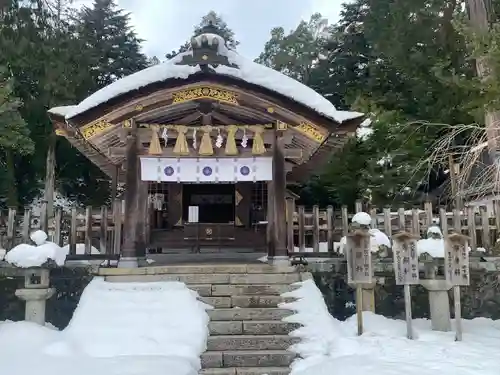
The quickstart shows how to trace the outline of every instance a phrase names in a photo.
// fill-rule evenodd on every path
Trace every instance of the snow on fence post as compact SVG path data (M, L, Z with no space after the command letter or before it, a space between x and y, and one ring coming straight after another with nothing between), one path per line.
M370 310L374 312L373 289L374 285L373 278L373 272L370 247L370 235L366 227L361 229L357 229L347 235L346 242L346 254L347 260L348 284L354 284L356 291L356 306L358 329L358 335L362 335L363 331L363 311Z
M413 339L412 319L411 300L411 285L419 284L419 265L417 249L417 237L407 232L401 232L393 236L394 241L393 246L394 269L395 273L396 285L404 285L404 294L405 310L407 329L407 339Z
M456 341L462 341L461 303L460 286L468 286L470 283L470 268L469 264L468 237L458 233L454 233L447 236L445 244L445 275L446 279L453 287L456 330Z

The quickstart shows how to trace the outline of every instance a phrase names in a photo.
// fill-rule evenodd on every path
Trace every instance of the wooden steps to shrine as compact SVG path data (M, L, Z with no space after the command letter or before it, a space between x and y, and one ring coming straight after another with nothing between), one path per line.
M295 289L294 283L309 278L310 274L298 273L294 267L284 267L276 268L262 262L261 264L200 264L156 267L156 272L136 270L131 275L117 275L111 269L106 277L108 281L122 282L127 281L180 281L199 294L200 300L215 307L207 312L210 318L206 352L201 355L202 375L288 375L290 371L289 366L297 355L290 350L298 339L290 336L290 332L298 328L297 324L283 321L284 318L293 314L290 310L279 308L279 303L291 301L280 296L281 294Z

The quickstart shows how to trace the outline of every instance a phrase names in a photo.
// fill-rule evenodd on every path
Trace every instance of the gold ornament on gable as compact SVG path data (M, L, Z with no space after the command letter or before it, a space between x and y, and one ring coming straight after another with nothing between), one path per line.
M301 122L299 125L294 127L294 129L303 134L307 137L319 143L323 143L326 139L328 135L328 131L314 124L307 122Z
M110 128L114 126L114 125L104 120L100 120L100 121L87 125L83 126L80 131L84 139L88 140L89 139L95 136L100 134Z
M211 99L227 103L234 105L239 105L236 94L230 91L222 89L205 86L201 86L203 87L199 87L188 89L183 90L173 93L173 104L182 103L189 101L200 99Z

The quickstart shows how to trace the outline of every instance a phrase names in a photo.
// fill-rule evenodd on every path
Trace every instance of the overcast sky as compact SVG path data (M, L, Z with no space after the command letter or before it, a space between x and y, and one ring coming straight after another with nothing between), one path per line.
M166 53L176 49L191 37L194 25L198 23L202 16L213 10L222 16L235 33L237 38L241 43L238 49L239 53L249 58L257 57L262 50L265 43L269 38L269 32L273 27L282 26L288 31L294 29L302 19L308 19L312 13L319 12L332 23L338 19L341 4L346 0L117 0L120 7L125 9L131 13L132 21L140 37L145 40L144 45L144 52L150 56L157 55L161 60ZM80 0L76 3L92 4L92 0Z

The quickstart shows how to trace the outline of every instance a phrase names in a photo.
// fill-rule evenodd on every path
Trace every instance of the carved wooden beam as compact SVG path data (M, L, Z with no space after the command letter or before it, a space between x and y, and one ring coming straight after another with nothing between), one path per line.
M209 157L229 158L240 157L253 157L257 155L252 154L252 149L239 149L239 154L236 156L229 156L225 155L225 151L223 147L219 148L214 148L214 154ZM143 156L158 157L174 157L176 158L180 156L173 153L173 148L164 149L161 155L149 155L148 148L141 148L139 151L139 155ZM284 150L284 154L286 159L302 159L304 155L303 149L292 148L288 148ZM110 157L124 157L126 153L126 147L112 147L107 150ZM190 149L190 154L182 157L200 157L197 150ZM264 154L258 156L271 156L272 152L269 150Z
M138 131L138 135L139 143L147 144L151 139L151 129L147 128L139 128ZM272 129L266 129L262 135L266 144L272 144ZM279 140L285 144L290 144L293 139L293 133L285 133ZM125 142L127 134L127 129L119 129L119 135L121 142ZM168 139L176 139L177 135L177 131L173 129L167 129ZM236 134L235 139L241 140L243 136L243 132L239 130ZM246 134L248 139L253 139L254 134L249 130ZM193 135L193 131L189 131L186 135L186 139L192 139ZM213 130L211 135L216 136L217 134L217 130Z

